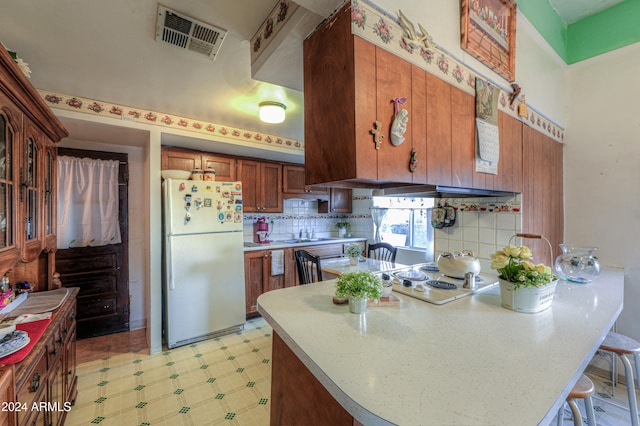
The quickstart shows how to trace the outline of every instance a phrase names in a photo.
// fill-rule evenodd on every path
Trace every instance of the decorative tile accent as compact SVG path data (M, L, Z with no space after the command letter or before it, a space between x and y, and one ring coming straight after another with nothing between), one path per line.
M100 370L98 371L105 373L103 372L107 372L110 368L106 367Z
M174 392L174 394L182 394L184 391L184 389L179 389L181 388L177 389Z
M176 363L173 362L169 362L164 365L168 366L172 366Z
M149 404L146 402L141 402L139 403L134 407L139 408L143 408L147 405Z
M136 388L133 389L139 391L144 389L145 387L145 385L138 385L137 387L136 385Z
M95 418L90 422L93 424L98 424L105 420L105 417L102 417L100 416Z
M261 398L258 403L260 405L266 405L268 403L268 399L266 398Z
M133 374L136 376L140 376L145 372L141 371L137 371Z
M249 387L253 387L255 386L255 382L248 382L246 386Z
M197 358L202 357L202 354L198 353L200 354L195 354L197 355L193 356Z
M228 420L233 420L235 418L236 414L230 412L225 415L225 419Z
M141 363L142 361L141 359L137 359L133 361L134 364Z
M244 372L244 368L238 368L237 367L236 372Z
M216 380L216 378L210 378L206 381L209 383L214 383Z
M223 393L219 393L215 396L215 400L216 399L220 400L224 398L225 394Z
M175 379L180 375L178 374L172 374L172 375L168 377L171 379Z
M209 366L210 365L204 364L199 368L202 369L207 369Z
M190 407L182 407L179 411L179 413L184 414L188 413L190 409Z
M99 386L104 386L108 384L110 382L106 381L101 381L101 382L96 385Z
M96 402L94 403L98 403L99 404L107 400L107 398L105 397L100 397L94 401Z
M209 136L215 135L216 139L228 142L248 141L265 145L278 146L292 151L296 153L304 152L304 145L302 140L287 138L224 125L216 123L210 123L191 118L177 116L154 111L145 111L130 107L97 100L66 95L44 90L38 90L41 97L54 109L64 109L92 115L96 115L121 121L137 122L162 127L182 130Z
M235 356L230 356L226 359L229 360L234 360L235 358Z

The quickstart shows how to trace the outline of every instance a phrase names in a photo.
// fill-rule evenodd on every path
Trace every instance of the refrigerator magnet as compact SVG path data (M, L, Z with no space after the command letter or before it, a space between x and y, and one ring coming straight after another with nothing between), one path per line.
M210 198L205 198L204 201L204 207L212 207L212 199Z
M232 221L233 216L232 215L230 212L228 212L225 217L226 221Z
M198 187L195 185L193 185L191 189L192 194L194 192L198 192Z
M241 183L237 182L235 186L235 188L237 191L241 191L242 185L241 187Z
M205 192L213 192L213 188L209 185L208 184L205 188Z
M223 214L222 212L218 214L218 220L221 222L223 222L225 217L224 212Z
M186 189L186 185L184 183L180 183L179 187L179 191L184 191Z
M234 216L234 222L237 223L241 223L242 221L242 214L240 213L236 213Z

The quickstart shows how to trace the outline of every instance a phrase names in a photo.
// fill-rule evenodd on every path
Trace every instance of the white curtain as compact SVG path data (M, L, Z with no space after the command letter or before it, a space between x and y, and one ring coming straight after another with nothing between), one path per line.
M121 238L118 217L118 178L119 162L115 160L100 160L63 156L59 156L57 166L58 171L57 224L57 248L64 249L75 247L98 246L121 243Z
M381 242L380 227L382 222L388 211L387 209L383 208L378 208L374 207L371 211L371 216L373 221L374 227L374 243Z

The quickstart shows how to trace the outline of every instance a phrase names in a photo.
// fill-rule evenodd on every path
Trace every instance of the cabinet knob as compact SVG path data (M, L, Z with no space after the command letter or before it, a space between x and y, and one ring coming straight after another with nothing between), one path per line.
M35 372L33 376L32 377L30 384L29 389L32 393L37 391L40 385L40 378L41 378L38 372Z

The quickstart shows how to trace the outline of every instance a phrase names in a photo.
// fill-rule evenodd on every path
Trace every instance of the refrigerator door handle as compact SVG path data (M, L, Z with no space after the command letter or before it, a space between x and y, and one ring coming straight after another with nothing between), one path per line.
M171 241L167 241L165 245L166 255L166 265L167 265L166 269L168 288L171 291L175 290L175 283L173 278L173 274L172 253L172 245Z

